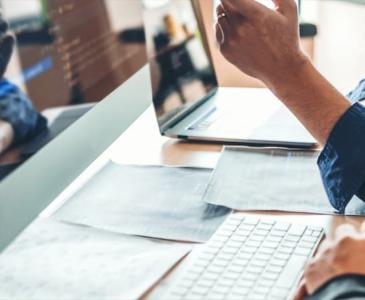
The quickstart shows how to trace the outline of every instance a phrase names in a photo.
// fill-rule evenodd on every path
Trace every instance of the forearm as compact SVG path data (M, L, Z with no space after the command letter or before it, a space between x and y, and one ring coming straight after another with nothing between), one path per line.
M298 58L298 62L294 63L287 73L281 76L273 76L264 81L267 85L277 96L294 114L304 125L313 136L317 139L320 144L324 145L326 142L330 133L341 116L351 107L351 103L322 76L311 63L307 58Z
M7 122L0 120L0 153L1 153L8 148L11 144L13 140L14 136L14 132L11 125Z

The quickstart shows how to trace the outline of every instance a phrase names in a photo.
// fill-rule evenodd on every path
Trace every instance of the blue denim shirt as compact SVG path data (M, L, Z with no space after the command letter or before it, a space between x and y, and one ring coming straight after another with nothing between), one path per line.
M44 117L34 110L32 103L28 97L15 85L3 78L0 82L0 119L7 121L12 125L15 135L15 143L22 142L36 135L47 127L47 122Z
M365 141L364 137L365 133L365 107L358 102L365 99L365 80L360 82L359 86L348 95L349 100L354 104L340 119L335 126L330 135L326 145L319 158L318 162L326 192L333 207L341 213L344 213L346 206L355 195L365 202Z

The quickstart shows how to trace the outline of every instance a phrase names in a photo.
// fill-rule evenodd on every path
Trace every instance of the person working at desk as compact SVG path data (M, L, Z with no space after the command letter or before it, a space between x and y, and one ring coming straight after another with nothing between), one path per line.
M8 148L12 144L24 141L34 136L42 130L46 128L47 122L45 118L35 111L29 98L15 85L3 77L11 57L15 40L13 36L8 31L8 23L0 18L0 154Z
M365 80L346 98L329 83L315 68L301 50L298 29L298 15L295 0L273 0L276 6L275 11L253 0L222 0L217 10L216 38L223 56L242 71L263 81L306 127L324 148L319 158L318 163L330 202L339 212L343 212L353 196L365 200L365 143L361 136L365 131L365 107L358 102L365 99ZM363 256L365 252L365 224L360 233L349 227L340 227L336 241L326 243L308 267L305 273L303 283L297 298L316 299L365 299L365 262Z

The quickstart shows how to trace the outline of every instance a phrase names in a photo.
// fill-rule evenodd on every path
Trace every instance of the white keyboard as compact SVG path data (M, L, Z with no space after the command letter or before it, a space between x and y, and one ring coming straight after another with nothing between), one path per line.
M259 219L239 214L232 214L208 242L192 252L183 273L171 287L163 298L168 300L179 299L196 300L201 299L214 300L218 299L239 300L290 299L295 291L303 272L305 264L315 251L324 234L323 229L310 225L306 226L290 223L277 222L269 219Z

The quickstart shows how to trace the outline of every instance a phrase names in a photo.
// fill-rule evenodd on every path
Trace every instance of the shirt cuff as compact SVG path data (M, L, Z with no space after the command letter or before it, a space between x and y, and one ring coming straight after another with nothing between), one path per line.
M361 275L356 275L348 274L333 278L331 281L330 281L325 284L312 295L304 297L304 300L323 300L346 299L365 299L365 276Z
M318 164L326 192L333 207L343 214L346 207L355 194L360 193L359 198L364 200L362 191L365 179L365 139L363 138L365 133L365 107L358 103L356 103L342 116L335 126L330 135L326 145L318 160Z

